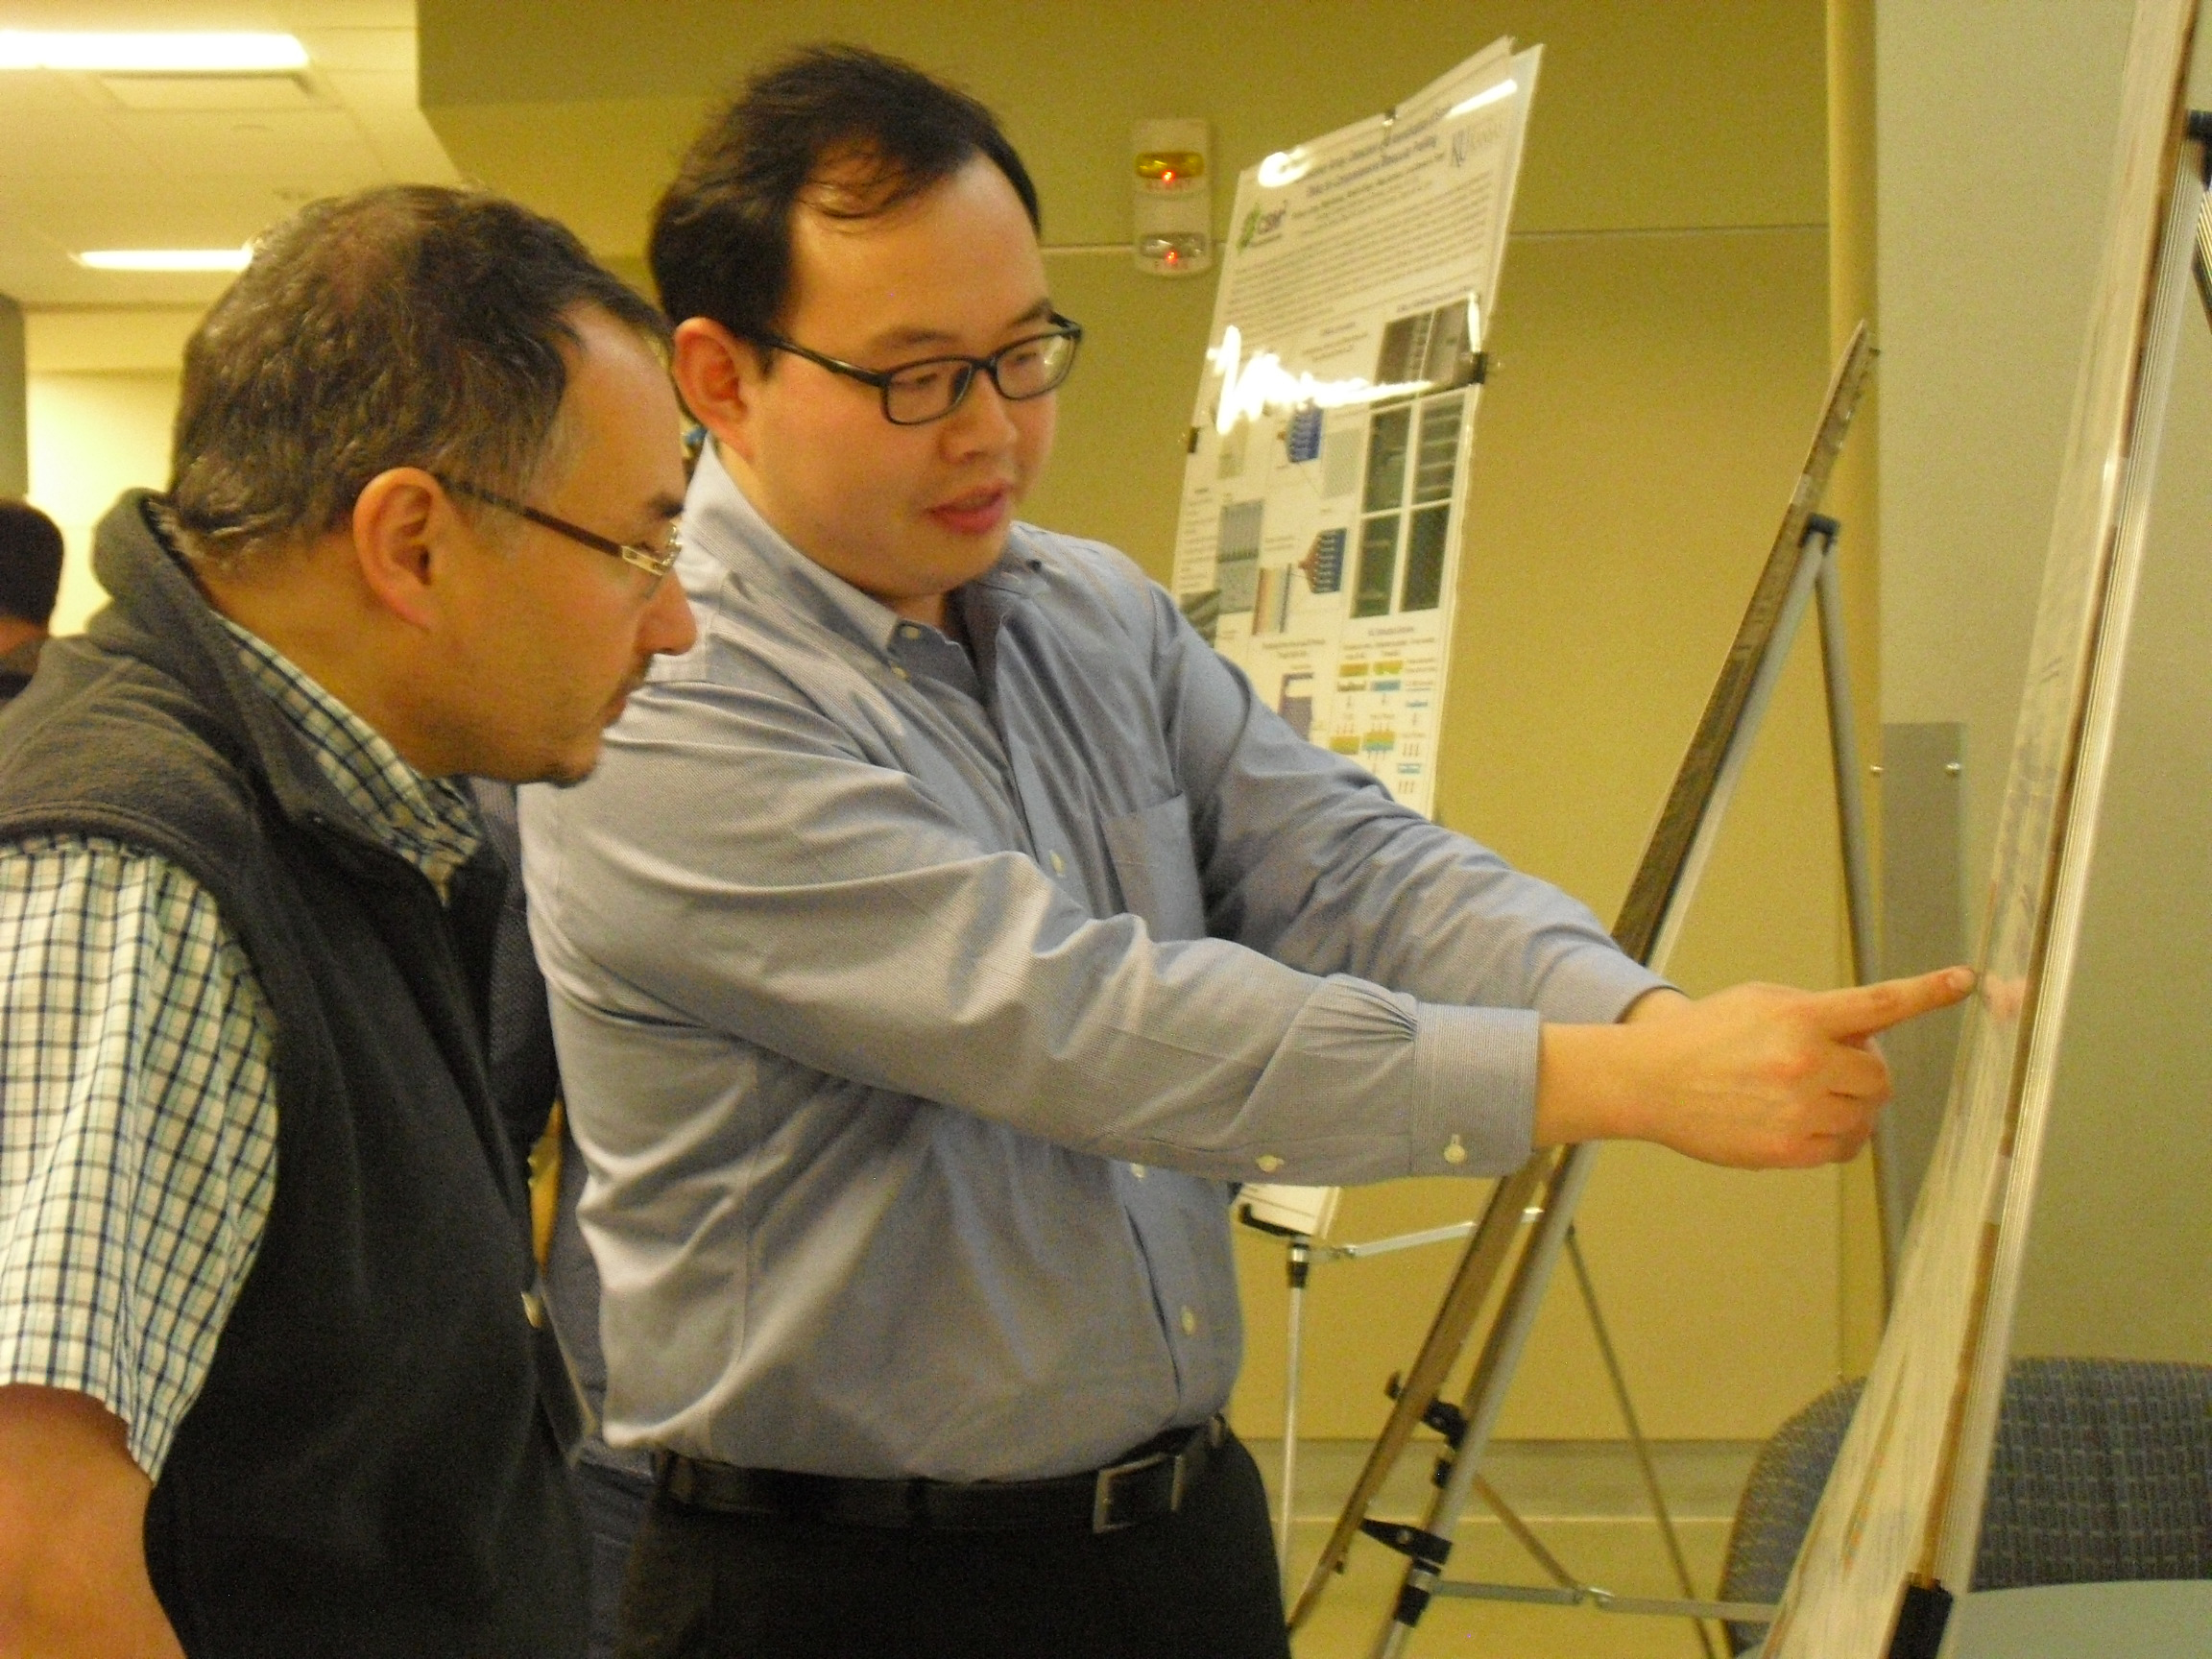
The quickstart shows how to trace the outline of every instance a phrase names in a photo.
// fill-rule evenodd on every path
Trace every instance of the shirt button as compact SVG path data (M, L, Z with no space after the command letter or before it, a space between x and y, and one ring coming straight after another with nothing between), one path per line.
M898 664L892 664L892 671L896 676L903 681L910 680L910 675L907 669Z
M1064 875L1066 867L1065 862L1060 853L1052 850L1048 854L1050 864L1056 875Z
M921 630L918 625L911 623L902 623L898 630L899 636L903 638L910 639L920 638Z
M1443 1161L1455 1166L1462 1164L1467 1160L1468 1153L1459 1134L1454 1134L1442 1153Z
M1198 1325L1197 1317L1192 1310L1187 1305L1181 1309L1180 1317L1181 1328L1186 1335L1194 1335Z
M1141 1181L1146 1178L1148 1172L1146 1166L1140 1164L1131 1164L1129 1167L1134 1178Z
M1283 1161L1279 1156L1271 1154L1262 1154L1256 1160L1257 1166L1264 1173L1273 1173L1282 1166Z

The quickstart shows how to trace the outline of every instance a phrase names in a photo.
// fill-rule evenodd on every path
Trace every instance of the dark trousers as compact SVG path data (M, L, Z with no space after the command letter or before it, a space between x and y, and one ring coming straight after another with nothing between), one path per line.
M574 1464L571 1474L590 1550L589 1659L613 1659L616 1643L618 1608L632 1545L653 1491L650 1477L587 1460Z
M1075 1529L964 1532L858 1527L804 1520L730 1515L691 1509L657 1493L634 1548L622 1603L620 1659L1288 1659L1269 1516L1259 1472L1241 1443L1230 1437L1180 1510L1104 1536Z

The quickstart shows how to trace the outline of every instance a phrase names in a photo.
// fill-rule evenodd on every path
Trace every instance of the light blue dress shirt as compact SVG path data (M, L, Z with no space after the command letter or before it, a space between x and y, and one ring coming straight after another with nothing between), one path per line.
M693 651L660 662L581 787L524 791L525 870L573 1124L591 1171L581 1220L604 1276L609 1438L739 1464L854 1476L1017 1479L1091 1469L1169 1426L1197 1424L1226 1404L1241 1351L1225 1182L1332 1183L1507 1170L1529 1153L1539 1020L1608 1022L1658 981L1623 956L1580 904L1394 804L1368 775L1299 738L1182 619L1168 596L1113 549L1020 525L996 568L953 595L967 645L900 616L802 557L757 516L709 450L689 492L681 572L701 627Z

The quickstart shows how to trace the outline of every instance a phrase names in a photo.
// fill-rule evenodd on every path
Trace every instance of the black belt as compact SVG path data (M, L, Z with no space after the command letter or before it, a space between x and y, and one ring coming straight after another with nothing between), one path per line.
M1199 1428L1172 1430L1144 1443L1109 1467L1078 1475L1025 1481L946 1482L923 1479L869 1479L732 1466L663 1451L655 1455L656 1487L679 1504L712 1512L811 1520L858 1527L958 1530L1085 1529L1106 1534L1179 1509L1202 1478L1213 1454L1227 1439L1226 1424L1217 1416Z

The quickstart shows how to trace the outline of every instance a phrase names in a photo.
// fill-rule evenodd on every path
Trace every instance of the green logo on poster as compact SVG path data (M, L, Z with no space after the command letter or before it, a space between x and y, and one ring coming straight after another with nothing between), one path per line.
M1249 210L1239 228L1237 245L1239 252L1249 248L1256 239L1271 235L1281 229L1287 215L1287 206L1278 206L1265 212L1256 207Z

